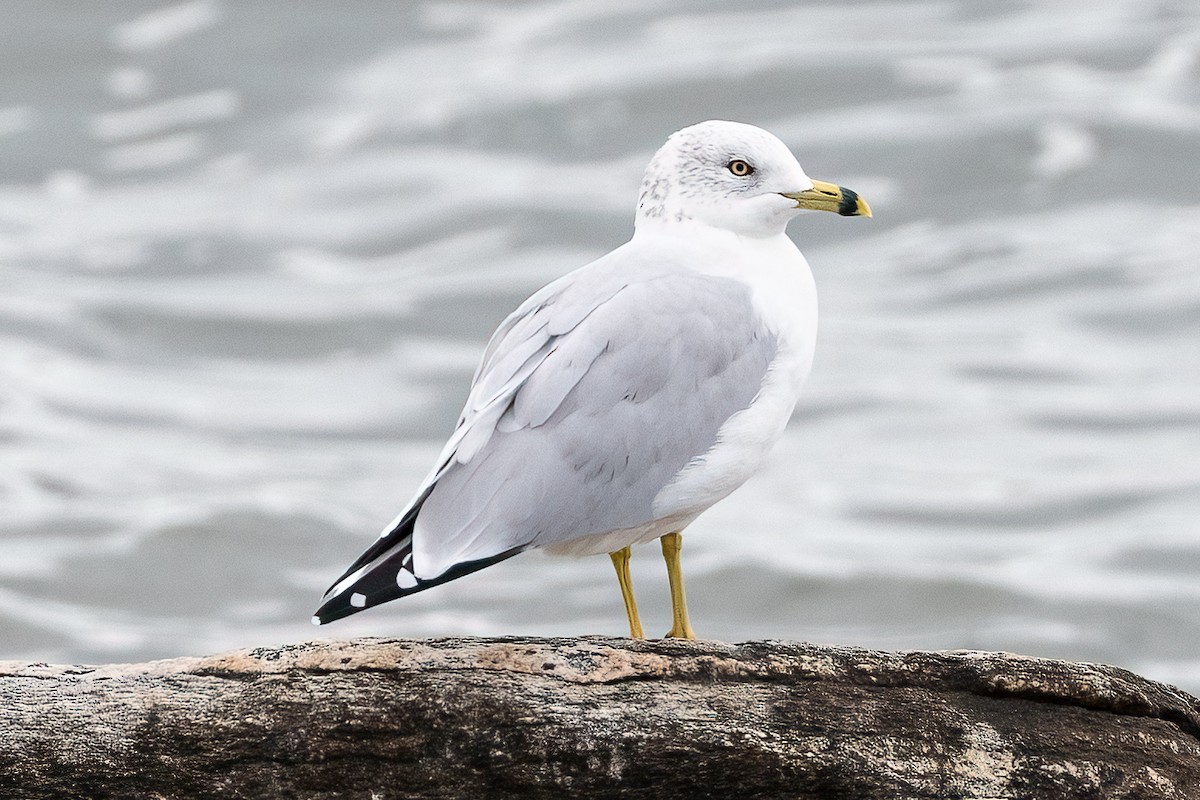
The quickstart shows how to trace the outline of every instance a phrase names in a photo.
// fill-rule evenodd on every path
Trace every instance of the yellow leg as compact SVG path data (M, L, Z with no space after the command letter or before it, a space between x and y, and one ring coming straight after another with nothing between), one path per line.
M682 546L682 537L678 531L662 536L660 541L667 567L673 611L673 626L666 636L672 638L696 639L695 635L688 620L683 579L680 563L680 554Z
M631 556L631 548L628 546L618 551L609 554L616 571L627 614L630 630L630 637L634 639L640 639L644 638L643 630L640 621L633 592L629 569L629 563Z

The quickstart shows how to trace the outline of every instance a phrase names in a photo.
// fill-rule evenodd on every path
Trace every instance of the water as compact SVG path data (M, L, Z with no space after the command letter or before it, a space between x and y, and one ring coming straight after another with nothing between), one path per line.
M822 331L811 385L767 471L691 527L684 552L694 621L701 635L730 640L771 637L893 648L983 648L1115 663L1200 692L1200 23L1196 2L928 2L719 4L536 2L516 4L198 3L28 4L8 9L0 49L0 659L121 662L326 636L624 633L624 614L607 559L553 560L533 554L315 632L308 620L322 590L405 503L453 424L484 340L504 315L532 289L626 240L638 181L648 157L671 130L710 116L755 122L783 136L813 175L857 188L875 207L874 221L808 216L790 226L814 267L822 299ZM666 630L670 610L656 547L635 552L634 577L648 630Z

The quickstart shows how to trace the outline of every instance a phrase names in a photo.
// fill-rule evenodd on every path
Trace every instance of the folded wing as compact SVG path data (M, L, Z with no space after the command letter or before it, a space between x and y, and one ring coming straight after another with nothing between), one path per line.
M776 354L776 339L754 312L749 287L738 281L665 268L644 270L632 276L603 268L619 251L552 284L530 298L501 325L487 347L457 427L413 501L329 590L318 617L324 622L449 580L527 549L651 523L653 499L680 470L712 448L722 423L752 402Z

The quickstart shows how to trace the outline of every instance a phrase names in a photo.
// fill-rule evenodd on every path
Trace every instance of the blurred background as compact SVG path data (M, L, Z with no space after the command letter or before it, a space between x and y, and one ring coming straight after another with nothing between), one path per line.
M680 3L633 0L494 3L127 1L4 3L0 43L0 659L124 662L335 635L625 634L624 611L608 559L553 560L534 553L317 631L308 622L323 590L406 503L452 427L487 335L526 294L628 239L640 175L651 154L674 129L711 117L757 123L785 139L811 175L855 188L874 206L875 220L806 215L789 229L812 263L822 298L822 332L810 386L766 472L694 523L683 558L696 630L707 639L783 638L884 648L979 648L1114 663L1200 693L1200 5L1192 0L1094 0ZM633 576L649 633L668 629L670 603L657 546L636 550Z

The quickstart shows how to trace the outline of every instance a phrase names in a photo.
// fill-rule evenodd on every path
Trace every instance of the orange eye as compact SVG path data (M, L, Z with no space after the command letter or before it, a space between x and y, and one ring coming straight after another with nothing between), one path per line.
M744 177L751 174L756 170L750 164L743 160L739 159L734 159L728 165L729 171L734 175L740 177Z

